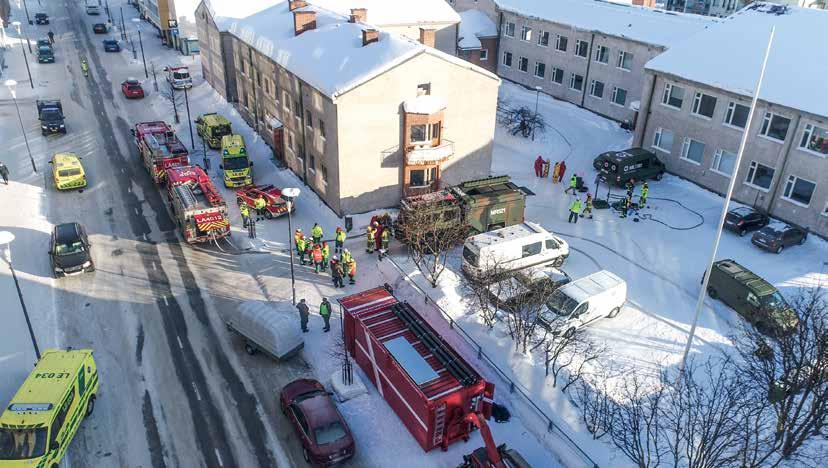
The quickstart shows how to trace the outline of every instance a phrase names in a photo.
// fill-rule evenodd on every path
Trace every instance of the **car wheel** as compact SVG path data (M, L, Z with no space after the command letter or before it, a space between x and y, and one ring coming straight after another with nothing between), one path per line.
M657 182L658 181L662 180L664 173L665 172L658 172L654 178Z
M738 231L738 235L741 237L744 237L746 235L747 231L747 230L743 228Z
M613 318L617 317L620 312L620 307L616 307L609 312L608 318Z
M88 417L93 413L95 405L96 397L97 396L93 395L89 397L87 404L86 413L85 417Z
M780 254L783 250L783 246L781 244L776 248L775 252L776 254Z
M564 258L562 257L560 257L554 260L556 261L553 262L553 266L557 268L558 267L562 266L564 262Z
M306 448L303 448L303 457L306 462L310 463L310 458L308 452Z
M273 219L273 214L269 211L265 210L265 212L264 217L269 220L272 219Z
M718 294L716 290L716 289L711 286L708 286L707 291L708 295L713 299L718 299Z
M251 356L256 354L256 349L253 347L248 343L246 343L245 346L245 350L248 355L252 355Z
M803 236L799 241L798 243L799 245L803 245L806 242L807 236Z

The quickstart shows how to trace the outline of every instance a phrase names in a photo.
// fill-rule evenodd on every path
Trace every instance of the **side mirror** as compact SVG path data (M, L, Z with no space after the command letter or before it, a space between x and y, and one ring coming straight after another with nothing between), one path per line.
M54 161L50 160L49 162L48 160L48 164L54 164Z
M220 164L219 166L220 167L218 168L223 170L223 165Z

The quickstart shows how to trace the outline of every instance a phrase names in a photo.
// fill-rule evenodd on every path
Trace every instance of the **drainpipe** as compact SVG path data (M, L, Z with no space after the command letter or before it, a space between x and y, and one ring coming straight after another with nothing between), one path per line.
M649 117L651 113L651 107L655 90L657 78L657 75L653 74L652 77L652 82L650 88L650 95L645 107L640 106L638 114L639 121L643 116L643 122L641 125L640 139L636 142L634 140L634 146L643 147L643 142L646 134ZM644 71L646 77L646 70L645 72Z
M592 54L595 35L596 34L592 33L589 48L588 47L587 66L584 81L580 107L584 107L585 99L587 88L589 81L589 74L592 58Z
M500 56L499 53L499 47L501 42L502 32L502 27L504 19L503 11L499 12L498 29L498 33L496 42L495 47L495 55L494 68L493 73L498 74Z
M258 67L254 67L253 55L252 51L252 47L248 47L248 55L250 66L250 77L251 86L253 97L253 114L254 120L253 127L258 135L259 130L258 107L258 102L256 84L257 82L253 75L255 74L257 79L259 76L259 72Z
M801 114L798 114L794 120L793 130L791 137L786 139L785 145L783 147L783 163L776 182L770 194L769 200L767 208L768 215L772 215L772 210L779 187L783 184L782 177L784 177L785 172L790 156L790 154L801 119Z
M305 121L305 114L304 95L302 82L299 80L300 116L299 115L301 133L302 135L302 141L303 181L306 186L310 187L316 193L316 189L308 184L308 160L306 135L304 119Z

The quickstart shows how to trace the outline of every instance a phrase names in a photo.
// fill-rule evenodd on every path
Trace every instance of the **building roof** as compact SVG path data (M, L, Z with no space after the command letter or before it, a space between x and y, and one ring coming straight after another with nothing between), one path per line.
M754 3L737 12L686 42L678 45L649 61L646 65L647 69L670 74L692 81L745 96L752 96L757 82L771 28L775 26L776 30L760 95L763 101L781 105L822 116L828 116L828 94L825 90L825 79L828 74L828 62L825 58L825 45L828 41L828 11L784 6L767 3Z
M497 26L486 14L479 10L471 9L460 13L461 21L459 28L458 45L461 49L478 49L482 47L479 38L489 38L498 36Z
M460 15L444 0L306 0L310 3L348 17L352 8L363 8L367 10L367 23L379 26L408 25L442 23L455 24L461 21Z
M598 0L495 0L500 9L525 17L533 17L560 24L570 25L578 29L626 38L645 43L668 47L702 30L706 27L717 22L717 18L686 14Z
M293 12L289 11L287 0L261 0L262 3L271 2L272 6L259 10L248 16L239 15L233 8L227 8L227 4L237 0L203 0L215 6L211 11L227 13L213 17L219 30L229 32L256 49L328 97L334 98L410 59L419 54L426 53L498 80L496 76L463 60L444 53L403 36L385 31L379 31L379 40L366 46L362 46L362 32L368 26L357 23L349 23L346 17L310 4L300 10L316 12L316 28L295 36Z

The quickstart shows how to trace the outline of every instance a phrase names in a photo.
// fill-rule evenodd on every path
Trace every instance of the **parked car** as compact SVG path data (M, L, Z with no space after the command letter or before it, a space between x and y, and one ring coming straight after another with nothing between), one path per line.
M51 42L48 38L40 38L42 39L38 39L36 44L38 48L43 47L53 48L53 46Z
M103 45L105 53L106 52L120 52L121 49L118 41L114 39L105 39L107 40L103 40Z
M96 23L94 24L93 25L93 32L96 34L104 34L108 32L108 31L107 27L105 23Z
M144 91L138 79L130 78L121 83L121 88L122 92L126 98L130 99L135 98L139 99L145 97Z
M330 395L318 381L311 379L298 379L285 386L280 393L280 408L290 421L301 440L305 460L316 466L330 466L344 461L353 457L355 450L355 443L349 427L337 409Z
M571 281L571 277L562 270L552 267L531 267L519 271L502 280L490 284L486 289L490 301L499 308L508 309L513 308L522 304L532 303L536 301L544 302L556 290Z
M725 229L735 232L740 236L744 236L747 232L757 230L768 225L769 221L769 217L765 214L759 211L749 207L739 207L731 210L727 213L724 225Z
M250 207L254 207L254 202L260 194L266 201L265 218L270 219L287 214L287 203L281 196L281 189L269 184L267 185L255 185L242 188L236 191L237 197L237 203L245 203ZM295 211L295 204L291 204L291 208Z
M544 327L553 332L562 332L566 336L570 336L579 328L601 318L613 318L617 316L626 301L627 293L627 285L625 281L613 273L606 270L602 270L566 284L555 291L546 302L546 307L540 314L539 323Z
M731 259L725 259L714 262L706 293L713 299L719 299L738 313L754 326L759 332L770 335L786 334L794 330L798 325L799 319L794 311L775 287L748 269Z
M611 151L603 153L596 157L593 162L593 167L598 171L601 178L606 183L623 186L630 180L642 181L648 179L661 180L665 171L665 166L654 153L642 148L631 148L621 151Z
M67 190L83 188L87 186L87 181L84 169L80 161L82 159L74 153L56 153L49 162L52 166L55 187L59 190Z
M38 63L55 63L55 58L53 50L51 46L39 46L37 49L37 59Z
M38 25L49 25L50 21L49 16L45 13L36 13L35 16L35 23Z
M72 222L56 225L53 229L51 236L49 253L54 277L68 276L95 271L90 249L91 245L89 241L85 230L82 225L76 222Z
M88 15L100 15L101 13L101 8L98 4L87 3L86 6L86 11Z
M805 244L809 230L779 221L774 221L753 234L751 242L758 247L779 254L786 247Z
M41 131L44 136L54 133L67 133L65 122L65 117L62 111L62 105L60 99L45 99L43 100L36 100L36 104L38 113L38 118L40 121Z

